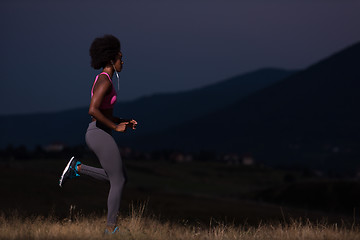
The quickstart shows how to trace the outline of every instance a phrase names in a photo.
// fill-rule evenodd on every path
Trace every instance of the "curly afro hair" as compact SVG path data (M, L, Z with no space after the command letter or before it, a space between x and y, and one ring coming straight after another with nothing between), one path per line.
M99 37L94 40L91 45L89 50L91 58L91 65L94 69L98 69L103 68L112 60L114 61L120 51L120 42L117 38L112 35L104 35L103 37Z

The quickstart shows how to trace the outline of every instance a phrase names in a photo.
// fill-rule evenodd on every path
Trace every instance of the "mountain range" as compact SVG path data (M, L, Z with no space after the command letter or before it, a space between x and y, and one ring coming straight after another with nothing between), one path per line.
M273 163L311 165L318 167L326 167L334 170L346 166L350 169L354 170L360 167L357 163L360 156L360 114L359 110L360 102L360 73L359 69L360 55L360 43L357 43L301 71L295 73L246 97L240 99L215 112L204 115L195 120L189 121L167 130L139 139L135 144L149 148L171 148L191 151L198 150L210 150L220 152L235 152L241 154L249 154L265 163Z
M139 123L138 129L134 132L114 135L120 145L145 150L153 150L170 149L182 151L209 151L221 153L235 153L241 155L249 155L259 162L270 164L282 164L311 166L329 170L350 169L354 171L360 166L357 162L360 156L360 114L358 108L360 104L360 96L357 92L360 88L360 73L358 65L360 61L360 43L356 43L300 71L290 71L278 69L263 69L228 79L206 87L176 93L158 94L141 98L134 101L118 103L114 114L126 118L135 118ZM9 144L31 146L47 144L53 142L62 142L68 145L85 144L84 135L90 119L88 107L63 112L23 115L0 116L0 129L1 133L0 147L5 147Z

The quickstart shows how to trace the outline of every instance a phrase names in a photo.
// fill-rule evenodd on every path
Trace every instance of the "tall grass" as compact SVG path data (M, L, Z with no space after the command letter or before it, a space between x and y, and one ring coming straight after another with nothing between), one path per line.
M167 239L190 240L233 240L237 239L246 240L263 240L274 239L289 240L302 239L306 240L319 239L332 239L336 240L343 239L360 239L360 226L339 226L335 224L317 223L313 223L299 220L288 223L268 224L260 224L256 227L250 226L236 226L232 224L223 224L210 219L208 226L198 225L188 225L185 220L181 223L164 222L159 220L155 217L145 216L145 205L143 204L135 208L132 205L129 216L119 218L120 233L110 236L104 235L104 229L106 221L105 217L85 216L78 213L74 213L74 207L70 207L69 217L65 219L60 220L53 217L44 217L38 216L23 218L20 214L15 212L10 216L5 216L4 212L0 216L0 239L41 239L45 240L58 239L118 239L141 240L156 239L163 240Z

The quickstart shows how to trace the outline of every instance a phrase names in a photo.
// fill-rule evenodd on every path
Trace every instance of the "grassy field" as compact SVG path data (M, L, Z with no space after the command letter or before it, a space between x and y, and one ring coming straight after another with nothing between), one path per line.
M347 182L313 178L305 175L299 171L280 170L259 166L226 165L222 163L206 162L175 163L160 161L126 161L129 180L124 190L120 210L120 223L122 231L115 239L357 239L359 234L357 210L338 211L341 197L337 195L337 187L349 192L346 186L353 186ZM106 212L106 202L109 185L84 176L70 181L62 189L57 186L59 176L68 160L44 159L2 162L0 166L1 209L0 232L0 239L98 239L102 237ZM302 199L297 196L310 196L324 206L332 206L334 211L329 211L325 208L315 208L307 202L290 200L291 198ZM85 163L94 166L99 166L95 158L87 155ZM291 202L266 201L266 198L273 199L278 196ZM328 203L319 197L324 187ZM135 211L132 206L142 206L141 203L146 203L146 208ZM301 195L286 195L289 190L297 192ZM303 188L310 188L317 187L308 192Z
M46 218L40 217L32 217L24 218L20 217L15 214L10 217L0 216L0 239L41 239L45 240L54 239L116 239L147 240L151 239L164 240L170 239L199 240L225 240L229 239L256 240L266 240L271 239L278 240L313 240L324 239L333 240L360 239L360 230L359 226L346 227L335 224L317 223L312 223L309 221L294 221L287 223L270 223L253 226L246 225L238 226L231 224L226 224L211 220L207 226L201 225L182 223L164 222L152 217L144 216L145 205L141 205L136 209L132 208L130 216L120 218L119 223L120 231L113 235L104 235L104 229L105 217L73 215L70 214L68 218L59 221L51 217Z

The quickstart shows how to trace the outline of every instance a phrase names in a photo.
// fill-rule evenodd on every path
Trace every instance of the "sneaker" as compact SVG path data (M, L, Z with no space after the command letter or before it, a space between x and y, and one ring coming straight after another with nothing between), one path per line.
M78 173L77 168L77 166L81 164L78 160L77 162L73 156L69 161L62 174L59 181L59 186L62 187L66 180L71 179L80 176Z
M104 233L107 235L110 234L114 234L118 232L119 232L119 228L117 225L111 233L108 229L105 229Z

